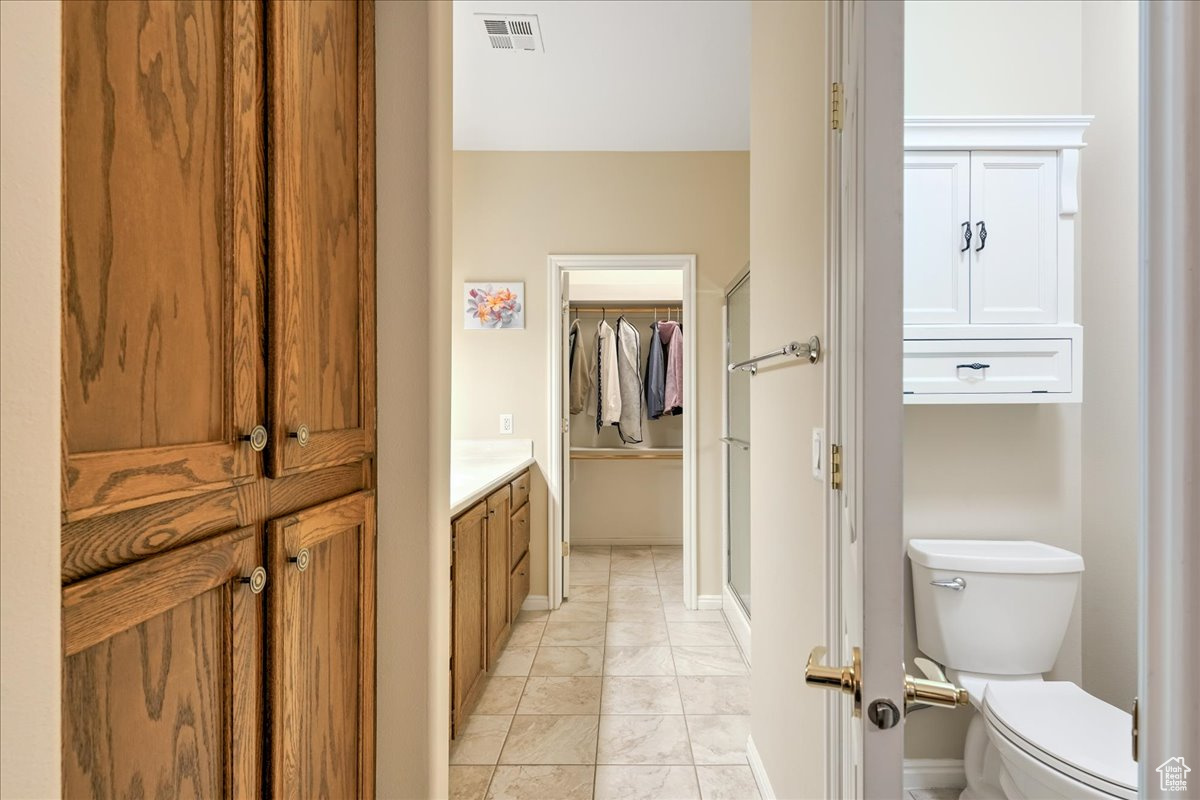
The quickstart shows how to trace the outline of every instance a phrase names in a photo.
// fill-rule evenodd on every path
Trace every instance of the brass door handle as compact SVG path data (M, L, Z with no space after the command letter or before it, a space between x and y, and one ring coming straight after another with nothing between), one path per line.
M256 452L260 452L265 449L268 439L268 433L266 427L259 425L253 428L249 433L239 436L237 440L248 442L252 450Z
M299 572L304 572L308 567L310 563L310 551L306 548L301 548L295 556L288 557L287 561L294 564L296 568Z
M296 440L300 447L306 447L310 441L310 433L307 425L301 423L296 430L288 432L287 437Z
M812 649L805 668L805 683L809 686L830 689L850 695L854 698L854 713L857 717L861 713L862 673L861 650L857 647L852 648L852 662L850 666L836 667L826 666L821 663L824 659L828 648L819 646Z
M267 573L264 567L258 565L249 576L241 576L236 579L238 583L248 585L253 594L260 594L265 588L267 581Z

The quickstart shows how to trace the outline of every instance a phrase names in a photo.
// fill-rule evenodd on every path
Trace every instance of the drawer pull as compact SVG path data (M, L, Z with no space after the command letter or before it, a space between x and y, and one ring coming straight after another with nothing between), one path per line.
M986 364L978 362L966 363L956 365L956 369L968 368L974 370L980 370L990 368L990 364Z
M972 236L969 220L962 223L964 243L964 245L959 252L965 252L969 250Z
M265 449L268 441L268 432L264 426L258 425L253 428L249 434L239 436L237 440L248 442L252 450L256 452L260 452Z
M296 440L300 447L307 447L310 441L310 432L306 424L302 424L294 431L288 432L287 437Z
M978 231L979 245L976 249L976 252L980 252L984 250L988 233L984 222L980 221L978 224Z

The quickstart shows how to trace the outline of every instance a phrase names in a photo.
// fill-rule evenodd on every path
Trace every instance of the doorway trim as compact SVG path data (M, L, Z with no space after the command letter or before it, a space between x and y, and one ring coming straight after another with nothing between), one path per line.
M562 583L563 493L562 477L569 454L563 452L561 423L566 417L562 404L561 278L564 271L607 270L679 270L683 278L683 324L690 337L690 346L685 347L683 403L685 409L683 431L683 541L682 546L683 600L686 608L698 608L697 579L698 526L697 521L697 473L696 356L695 315L696 293L696 256L691 254L645 255L566 255L550 254L548 258L546 321L548 341L548 428L549 459L547 475L548 501L547 582L548 604L552 610L561 607L564 590Z
M731 585L730 574L731 523L730 514L730 449L733 445L723 439L722 445L721 497L722 501L722 551L721 564L722 586L722 610L745 660L751 666L751 651L752 631L750 615ZM749 278L751 265L748 263L724 289L722 308L722 352L725 365L733 361L729 349L729 295ZM726 368L722 375L723 386L722 397L722 437L729 438L730 374Z

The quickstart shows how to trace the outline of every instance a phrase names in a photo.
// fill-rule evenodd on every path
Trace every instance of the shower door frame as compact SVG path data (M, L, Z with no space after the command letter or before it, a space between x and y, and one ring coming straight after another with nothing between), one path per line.
M569 531L569 522L563 519L565 485L562 477L571 462L563 446L564 420L569 427L569 415L565 413L562 392L563 366L562 313L562 273L575 271L654 270L678 270L683 277L683 331L693 331L684 349L683 424L683 532L682 553L683 603L689 609L705 608L720 609L722 595L698 596L697 556L698 552L698 470L697 453L698 431L696 408L697 387L696 268L696 256L692 254L644 255L550 254L547 259L548 399L548 425L549 461L546 473L547 493L547 607L552 610L561 607L564 595L562 549L565 531Z
M733 445L722 442L722 605L727 620L745 659L749 664L751 653L751 616L731 584L731 576L730 461L730 449ZM730 362L729 342L729 297L750 275L750 262L745 266L725 288L722 312L723 389L722 396L722 437L730 437L729 417L730 413L730 373L723 367Z

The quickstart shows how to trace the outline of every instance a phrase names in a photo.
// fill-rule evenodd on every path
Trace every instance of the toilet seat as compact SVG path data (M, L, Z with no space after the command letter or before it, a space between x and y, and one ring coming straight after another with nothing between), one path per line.
M1106 796L1131 800L1137 798L1137 766L1130 754L1131 718L1129 714L1090 695L1071 682L990 683L984 693L983 712L992 729L1040 763Z

